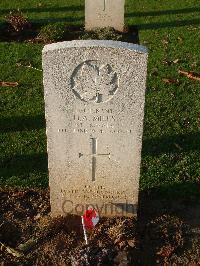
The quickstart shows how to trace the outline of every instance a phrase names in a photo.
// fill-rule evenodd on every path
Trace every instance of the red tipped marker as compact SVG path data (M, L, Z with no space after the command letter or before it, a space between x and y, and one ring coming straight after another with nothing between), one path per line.
M84 233L84 237L86 242L86 246L88 243L87 234L87 230L91 230L92 229L96 226L99 221L99 217L98 213L95 209L89 208L91 209L86 210L83 216L81 216L82 220L82 224Z

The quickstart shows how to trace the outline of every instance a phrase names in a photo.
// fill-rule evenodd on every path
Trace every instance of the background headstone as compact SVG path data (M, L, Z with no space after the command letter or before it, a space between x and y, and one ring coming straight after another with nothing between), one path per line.
M99 216L131 215L135 214L138 200L138 193L140 170L144 107L147 60L147 51L143 46L111 41L73 41L47 45L43 50L43 61L46 117L47 128L48 154L52 216L63 215L69 213L81 214L90 205L94 206L99 212Z
M85 26L86 30L91 30L97 28L112 27L119 31L123 31L124 27L124 10L125 0L85 0Z

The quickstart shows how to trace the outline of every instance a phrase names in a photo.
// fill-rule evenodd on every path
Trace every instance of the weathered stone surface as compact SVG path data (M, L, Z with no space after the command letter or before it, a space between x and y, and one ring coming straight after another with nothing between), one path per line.
M112 27L119 31L123 31L124 27L124 10L125 0L85 0L85 26L86 30L91 30L96 28L111 27Z
M147 52L144 47L121 42L107 41L73 41L47 45L43 50L43 61L46 117L47 129L49 171L52 215L63 215L69 212L80 214L90 205L96 206L100 215L110 216L121 215L135 215L138 198L138 191L140 171L141 151L143 124L147 59Z

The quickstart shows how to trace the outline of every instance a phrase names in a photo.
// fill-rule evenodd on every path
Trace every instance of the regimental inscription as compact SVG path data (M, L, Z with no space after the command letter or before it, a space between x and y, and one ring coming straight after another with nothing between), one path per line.
M109 160L110 158L111 153L110 155L110 153L106 153L102 154L98 153L97 149L98 145L97 138L91 138L92 144L92 153L87 155L83 154L84 153L79 153L79 158L81 158L83 156L91 156L92 158L92 181L95 181L96 174L96 170L97 158L99 156L104 156L108 157Z
M82 63L76 67L72 74L71 78L72 90L76 97L82 101L86 102L97 103L97 104L111 100L117 91L119 87L119 81L117 73L113 70L110 64L104 64L97 60L89 60Z
M131 134L133 129L129 128L120 128L115 126L115 123L117 119L117 115L115 111L111 108L79 108L74 112L73 117L73 133L78 134L85 134L92 135L97 133L98 134ZM56 130L60 133L68 132L68 128L59 128Z

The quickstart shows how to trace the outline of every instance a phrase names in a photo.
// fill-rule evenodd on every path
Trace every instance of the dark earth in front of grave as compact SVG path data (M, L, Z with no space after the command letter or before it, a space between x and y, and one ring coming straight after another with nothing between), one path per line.
M98 29L93 31L85 31L84 27L82 26L66 25L66 26L62 23L58 23L43 25L36 23L29 23L27 27L16 31L12 26L7 23L0 24L0 41L7 42L15 42L36 43L47 44L60 41L66 41L86 39L98 39L102 40L105 39L112 40L121 41L139 44L139 37L137 28L133 26L125 27L124 32L119 32L111 28Z
M85 246L80 217L70 215L64 218L60 217L56 219L52 219L49 214L50 213L49 190L36 190L0 189L0 202L1 206L0 213L0 265L7 265L165 265L198 265L200 254L200 224L199 203L192 201L188 202L183 199L175 201L168 201L155 199L151 193L141 193L138 220L131 218L102 218L93 231L89 232L90 245Z

